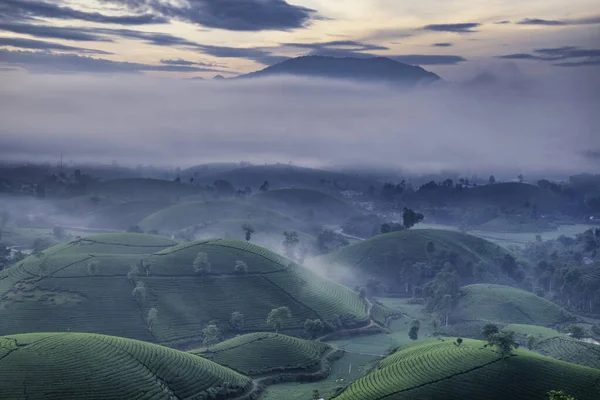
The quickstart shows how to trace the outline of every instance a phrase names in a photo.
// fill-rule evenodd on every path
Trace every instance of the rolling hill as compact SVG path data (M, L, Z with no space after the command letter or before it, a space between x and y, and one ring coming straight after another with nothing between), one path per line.
M113 400L124 399L157 399L208 398L209 393L223 392L223 399L233 399L250 391L253 385L250 379L204 358L160 346L134 340L93 334L71 333L40 333L36 334L23 334L0 337L0 392L3 399L63 399L86 398Z
M267 314L274 308L288 306L293 317L283 323L282 330L288 332L300 332L306 319L331 319L341 315L355 326L368 324L366 308L357 293L313 273L268 250L248 243L231 240L214 240L182 244L159 251L162 245L155 249L156 242L165 239L151 235L119 234L89 238L50 248L39 257L31 256L14 266L0 272L0 334L15 334L21 332L59 332L74 331L106 334L166 344L188 345L202 340L201 330L210 322L217 322L225 334L233 330L228 321L232 312L237 311L245 315L244 332L272 330L266 323ZM212 267L210 272L200 274L195 272L193 263L199 253L205 253ZM158 310L157 322L150 332L145 320L152 307ZM247 264L247 273L237 273L233 270L239 260ZM144 261L137 274L129 274L131 267ZM135 297L133 291L135 285L144 287L139 296ZM148 248L139 242L142 237L148 239ZM150 248L157 252L150 255L146 253ZM121 236L122 243L115 242Z
M319 221L319 223L340 223L358 213L352 206L345 201L315 190L303 189L280 189L257 194L249 198L252 202L264 208L278 212L282 214L289 215L297 219L305 221Z
M248 376L253 376L276 372L316 372L321 366L321 362L326 355L333 353L336 349L325 343L300 339L294 337L271 333L256 333L239 336L220 343L207 349L197 349L190 352L196 354Z
M168 201L158 201L148 200L146 201L135 201L116 204L102 208L92 213L88 214L89 221L86 225L91 228L107 229L126 230L148 216L171 205Z
M468 263L481 266L480 279L491 281L503 281L507 279L498 265L498 259L510 253L504 248L480 238L459 232L431 229L412 229L410 230L379 235L367 240L352 244L315 259L315 264L330 272L346 283L355 284L357 279L363 281L369 278L376 278L393 288L401 285L400 278L400 269L403 263L430 262L427 248L429 241L435 244L435 250L433 256L451 253L456 253L458 257L454 262L459 269L463 267Z
M239 78L257 78L274 76L289 75L308 77L349 80L361 82L378 82L405 85L415 85L419 83L428 83L441 79L435 74L427 71L420 67L401 63L384 57L358 58L347 57L341 58L314 55L316 56L305 56L289 59L256 72L240 76Z
M600 370L559 361L524 350L516 350L513 355L503 359L494 350L484 347L484 342L466 339L459 347L451 339L442 341L433 340L421 342L402 348L379 363L377 370L354 382L339 395L335 400L399 400L403 399L418 400L432 399L441 400L457 400L470 399L503 400L507 398L518 400L547 400L549 390L561 390L579 400L591 400L596 399L600 390Z
M524 324L546 326L551 326L568 321L572 316L569 312L548 300L526 291L506 286L483 284L475 284L461 288L461 295L454 310L451 314L451 320L456 323L463 322L486 321L507 324Z
M173 205L148 216L138 223L144 231L156 230L163 232L176 232L197 225L200 230L206 226L220 221L233 219L242 220L251 225L256 218L282 228L281 232L285 230L297 230L301 232L311 231L309 227L303 222L279 213L263 208L251 203L239 201L218 200L220 201L194 202L186 202ZM241 231L241 223L237 230Z

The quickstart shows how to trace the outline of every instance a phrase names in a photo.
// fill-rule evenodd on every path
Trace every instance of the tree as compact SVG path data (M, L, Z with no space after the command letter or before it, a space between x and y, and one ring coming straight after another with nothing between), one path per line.
M410 229L411 228L415 225L420 222L424 220L424 215L420 213L417 213L411 209L405 207L403 213L403 225L406 229Z
M251 225L247 224L243 224L242 227L243 232L244 230L245 236L245 240L250 242L252 234L256 231L254 229Z
M409 331L408 335L411 340L415 341L418 339L418 335L419 327L415 326L412 326Z
M203 345L208 348L212 345L218 343L219 339L221 333L219 328L214 324L210 324L202 330L203 338Z
M135 225L130 227L129 227L127 231L129 233L136 233L143 234L144 232L139 226Z
M95 276L98 272L98 267L99 263L96 261L91 261L87 263L87 270L89 275L91 276Z
M524 178L523 174L519 174L517 178L520 183L523 183L524 182Z
M365 288L364 287L360 287L358 291L359 297L364 300L366 297L367 292Z
M312 399L315 400L321 400L322 398L318 389L314 389L312 395Z
M284 238L283 245L286 256L290 259L295 260L296 258L296 252L300 242L298 233L295 231L284 231Z
M135 265L131 265L129 271L127 275L127 277L129 280L134 282L137 281L139 274L139 267L136 263Z
M314 339L319 333L323 332L324 328L324 324L322 320L318 319L314 319L314 320L307 319L304 324L304 329L306 333L309 338Z
M260 186L259 190L262 192L266 192L269 191L269 183L270 182L266 181Z
M500 331L500 332L492 334L487 337L487 346L496 347L498 353L503 357L511 354L513 349L517 349L519 346L518 342L516 342L514 338L515 332L511 331Z
M238 275L243 275L247 273L248 271L248 265L243 261L239 261L239 259L236 263L234 270L234 273Z
M273 326L277 334L280 329L283 323L287 320L291 319L292 316L291 311L287 306L277 308L273 309L269 312L266 322L269 325Z
M137 281L135 287L132 292L132 295L136 301L140 305L144 303L146 298L146 289L145 284L141 281Z
M488 323L483 326L481 333L485 340L486 339L491 335L495 334L499 332L498 326L492 323Z
M576 400L575 398L569 395L564 394L564 392L562 391L551 390L548 394L549 396L549 400Z
M236 311L231 314L229 321L232 326L236 331L240 331L242 328L244 324L244 314L241 313Z
M493 184L496 183L496 179L494 175L490 175L489 180L489 184Z
M578 339L584 338L586 333L585 331L582 327L575 325L571 325L567 328L566 332L570 333L571 337Z
M536 341L536 337L530 334L526 336L526 345L529 350L532 350L535 345Z
M149 261L141 260L139 264L139 271L143 273L147 276L149 275L149 270L151 269L152 265L153 264Z
M157 321L158 314L158 310L157 309L153 307L148 311L147 318L147 325L149 330L152 331L152 330L155 325Z
M204 252L199 252L194 260L193 265L194 271L199 274L207 274L211 272L212 271L212 267L208 257L208 254Z
M53 229L53 235L59 240L63 240L65 236L65 229L59 226L54 226Z
M456 339L456 345L459 346L463 343L463 339L459 337L459 338Z
M419 320L416 319L411 322L411 327L415 327L420 328L421 325Z

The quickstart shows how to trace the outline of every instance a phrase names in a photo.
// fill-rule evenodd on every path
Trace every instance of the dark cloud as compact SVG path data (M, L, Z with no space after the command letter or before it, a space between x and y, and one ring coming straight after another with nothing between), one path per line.
M338 41L323 42L307 43L283 43L280 45L314 50L325 50L330 49L352 51L366 51L389 50L389 48L384 46L370 44L357 41L347 40L342 40Z
M591 17L575 19L553 20L540 19L538 18L526 18L515 23L523 26L524 25L531 25L554 26L577 25L585 25L600 24L600 16L595 16Z
M385 56L399 62L414 65L454 65L463 62L467 60L461 56L455 55L427 55L414 54L410 55Z
M574 46L562 46L564 47L534 49L532 53L520 53L498 56L498 58L518 60L535 60L551 62L569 60L576 60L552 64L558 66L567 66L571 67L599 65L600 57L600 49L585 49Z
M453 46L453 43L447 42L443 42L439 43L435 43L430 46L434 47L449 47Z
M436 31L441 32L470 33L476 32L478 31L474 29L482 25L479 23L458 23L456 24L434 24L423 27L424 30Z
M106 2L119 3L139 12L152 12L165 17L201 25L206 27L238 31L249 31L278 30L285 31L305 27L310 20L318 18L315 10L290 4L284 0L189 0L185 2L173 3L161 2L153 0L103 0Z
M81 20L90 22L119 24L124 25L134 25L157 24L168 23L167 19L161 16L150 14L135 15L115 16L107 15L95 12L83 12L72 8L43 1L27 0L3 0L0 3L0 15L6 15L12 17L12 19L20 19L29 20L38 17L60 19L70 19Z
M0 46L9 46L26 49L45 50L74 51L86 54L100 54L104 55L113 54L105 51L69 46L51 42L20 38L4 37L0 37Z
M512 21L506 20L501 21L495 22L495 24L499 24L500 25L504 24L508 24Z
M38 37L62 39L76 41L112 41L112 40L92 32L87 31L83 28L60 27L56 26L28 24L20 23L0 22L0 30L16 33L29 35Z
M167 65L190 66L195 65L199 66L214 67L215 65L211 63L200 62L190 61L184 59L178 58L180 59L162 59L161 58L160 63L166 65Z
M71 54L59 54L43 51L13 51L0 49L0 63L6 64L10 67L19 66L31 72L54 73L137 73L145 71L190 72L227 72L219 69L193 66L175 65L155 65L125 62L118 62L105 59L88 57Z

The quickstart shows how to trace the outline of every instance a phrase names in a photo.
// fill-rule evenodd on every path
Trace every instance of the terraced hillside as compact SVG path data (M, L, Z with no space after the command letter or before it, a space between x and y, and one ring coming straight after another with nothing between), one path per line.
M475 284L461 288L461 295L455 308L451 315L451 322L456 323L463 322L486 321L507 324L522 324L546 326L554 326L559 323L565 322L572 318L570 313L554 303L548 300L523 290L499 285Z
M46 250L43 254L50 255L94 254L150 254L168 248L178 243L165 237L153 235L129 233L110 233L108 234L98 234L72 240L68 242L53 247Z
M162 250L152 255L142 254L147 248L94 242L80 246L76 243L56 246L45 251L41 257L32 256L15 266L0 272L0 334L15 334L21 332L54 332L75 331L107 334L167 344L189 344L202 340L202 329L211 321L217 320L224 333L232 329L228 322L232 312L242 312L245 317L244 332L273 330L265 321L271 309L283 306L290 307L293 317L282 324L283 331L302 330L306 319L331 319L337 316L351 315L357 325L368 323L365 305L357 294L343 286L323 278L266 249L244 242L229 240L215 240L182 244ZM195 273L194 262L199 253L205 253L212 270L204 274ZM151 235L99 235L105 237L121 236L131 244L139 244L138 237L165 240ZM147 328L147 315L153 307L159 311L152 329ZM248 271L240 273L233 271L238 261L246 262ZM144 261L136 276L128 276L132 265L138 265ZM134 285L145 286L137 299L133 295ZM134 249L128 255L124 249Z
M389 285L400 285L400 269L403 263L429 262L431 256L427 252L428 243L432 242L435 246L434 256L443 252L457 254L456 266L462 268L468 263L479 266L480 279L491 281L501 281L507 279L499 267L498 259L509 253L506 249L480 238L459 232L434 229L416 229L407 231L395 232L376 236L370 239L347 246L315 259L315 263L325 269L329 268L337 276L343 275L343 269L348 268L348 277L353 277L357 274L363 276L376 278Z
M342 200L316 190L302 189L280 189L256 194L250 198L252 202L260 206L301 220L318 221L321 223L339 223L358 213L351 205Z
M117 179L99 183L89 189L98 196L121 201L135 201L160 200L164 201L175 200L184 196L199 194L201 190L198 186L190 185L183 183L157 179L135 178L127 178L123 179Z
M150 200L146 201L135 201L116 204L106 207L100 208L96 211L88 215L89 221L87 225L92 228L126 230L130 227L136 225L139 221L152 214L164 208L168 207L170 203L166 201L157 201Z
M42 333L5 336L0 338L0 392L3 399L71 399L75 398L112 399L159 399L208 398L210 392L220 392L224 394L223 399L235 398L250 391L252 387L250 379L225 367L200 357L149 343L109 336L75 333Z
M236 337L213 346L208 349L204 348L190 352L196 354L246 375L253 376L275 372L314 372L320 368L323 357L335 351L333 347L325 343L300 339L294 337L271 333L254 333Z
M556 359L594 368L600 369L600 346L572 338L555 330L548 328L530 325L511 324L504 327L503 330L509 330L515 332L517 339L522 346L526 346L527 337L532 335L535 339L532 350L541 354L549 356Z
M381 361L377 370L354 382L335 400L399 400L403 399L418 400L432 399L447 400L479 399L494 400L512 399L519 400L546 400L550 390L558 389L573 396L579 400L595 400L600 392L600 370L559 361L524 350L518 350L503 360L493 349L484 347L485 342L466 339L459 347L452 339L443 341L436 340L421 342L403 348Z
M166 208L155 213L142 220L139 225L144 231L157 230L161 232L176 232L195 225L205 226L219 221L235 219L245 221L245 223L252 224L254 219L266 220L271 224L282 227L287 230L296 230L307 233L309 229L305 223L284 215L260 207L248 202L224 201L190 202L181 203ZM241 224L237 230L241 231Z

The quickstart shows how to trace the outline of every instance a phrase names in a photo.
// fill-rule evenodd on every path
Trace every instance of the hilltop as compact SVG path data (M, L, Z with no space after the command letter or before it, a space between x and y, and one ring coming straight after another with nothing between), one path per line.
M546 400L550 390L561 390L579 400L596 400L600 385L600 370L576 365L552 359L524 350L516 350L513 355L503 359L493 349L484 347L485 342L467 339L459 346L452 339L424 341L404 347L380 362L376 371L354 382L334 399L341 400L366 400L385 399L394 400L423 399L460 400L468 398L477 398L489 400L502 400L508 398L518 400Z
M249 378L201 357L156 345L128 339L93 334L71 333L41 333L16 335L0 337L0 392L3 399L49 399L88 398L112 400L123 399L137 399L208 398L209 393L220 393L223 399L232 399L249 392L253 386Z
M0 272L0 318L4 321L0 327L0 334L15 334L21 332L62 332L71 331L101 333L172 345L185 345L202 341L202 329L210 322L218 324L225 337L234 331L228 320L234 311L244 313L245 321L242 333L273 330L266 322L267 315L273 308L288 306L293 317L283 323L282 330L290 333L301 332L306 319L336 320L341 317L343 322L332 329L362 326L369 324L366 306L357 293L318 275L268 250L249 243L232 240L215 240L187 243L165 248L168 240L152 235L114 234L77 240L48 249L39 256L30 256L16 265ZM211 270L201 274L194 271L194 262L199 253L204 253ZM149 330L146 320L152 307L158 310L156 324ZM238 273L234 270L238 261L244 262L247 269ZM137 295L133 291L135 286L142 287Z
M401 63L385 57L359 58L346 57L342 58L323 56L304 56L290 59L255 72L241 76L237 78L255 78L285 75L290 75L308 77L342 79L363 82L381 82L406 85L415 85L419 83L428 83L439 80L439 76L420 67Z
M413 229L379 235L364 241L352 244L315 259L314 263L335 275L339 279L348 284L356 284L355 279L364 281L370 278L378 279L393 291L407 291L407 280L401 277L402 266L423 263L434 271L411 278L410 286L423 284L434 276L436 270L442 269L446 262L450 262L467 280L476 278L491 281L505 281L509 279L499 265L499 260L510 254L506 249L480 238L460 232L431 229ZM433 243L434 253L427 253L429 243Z

